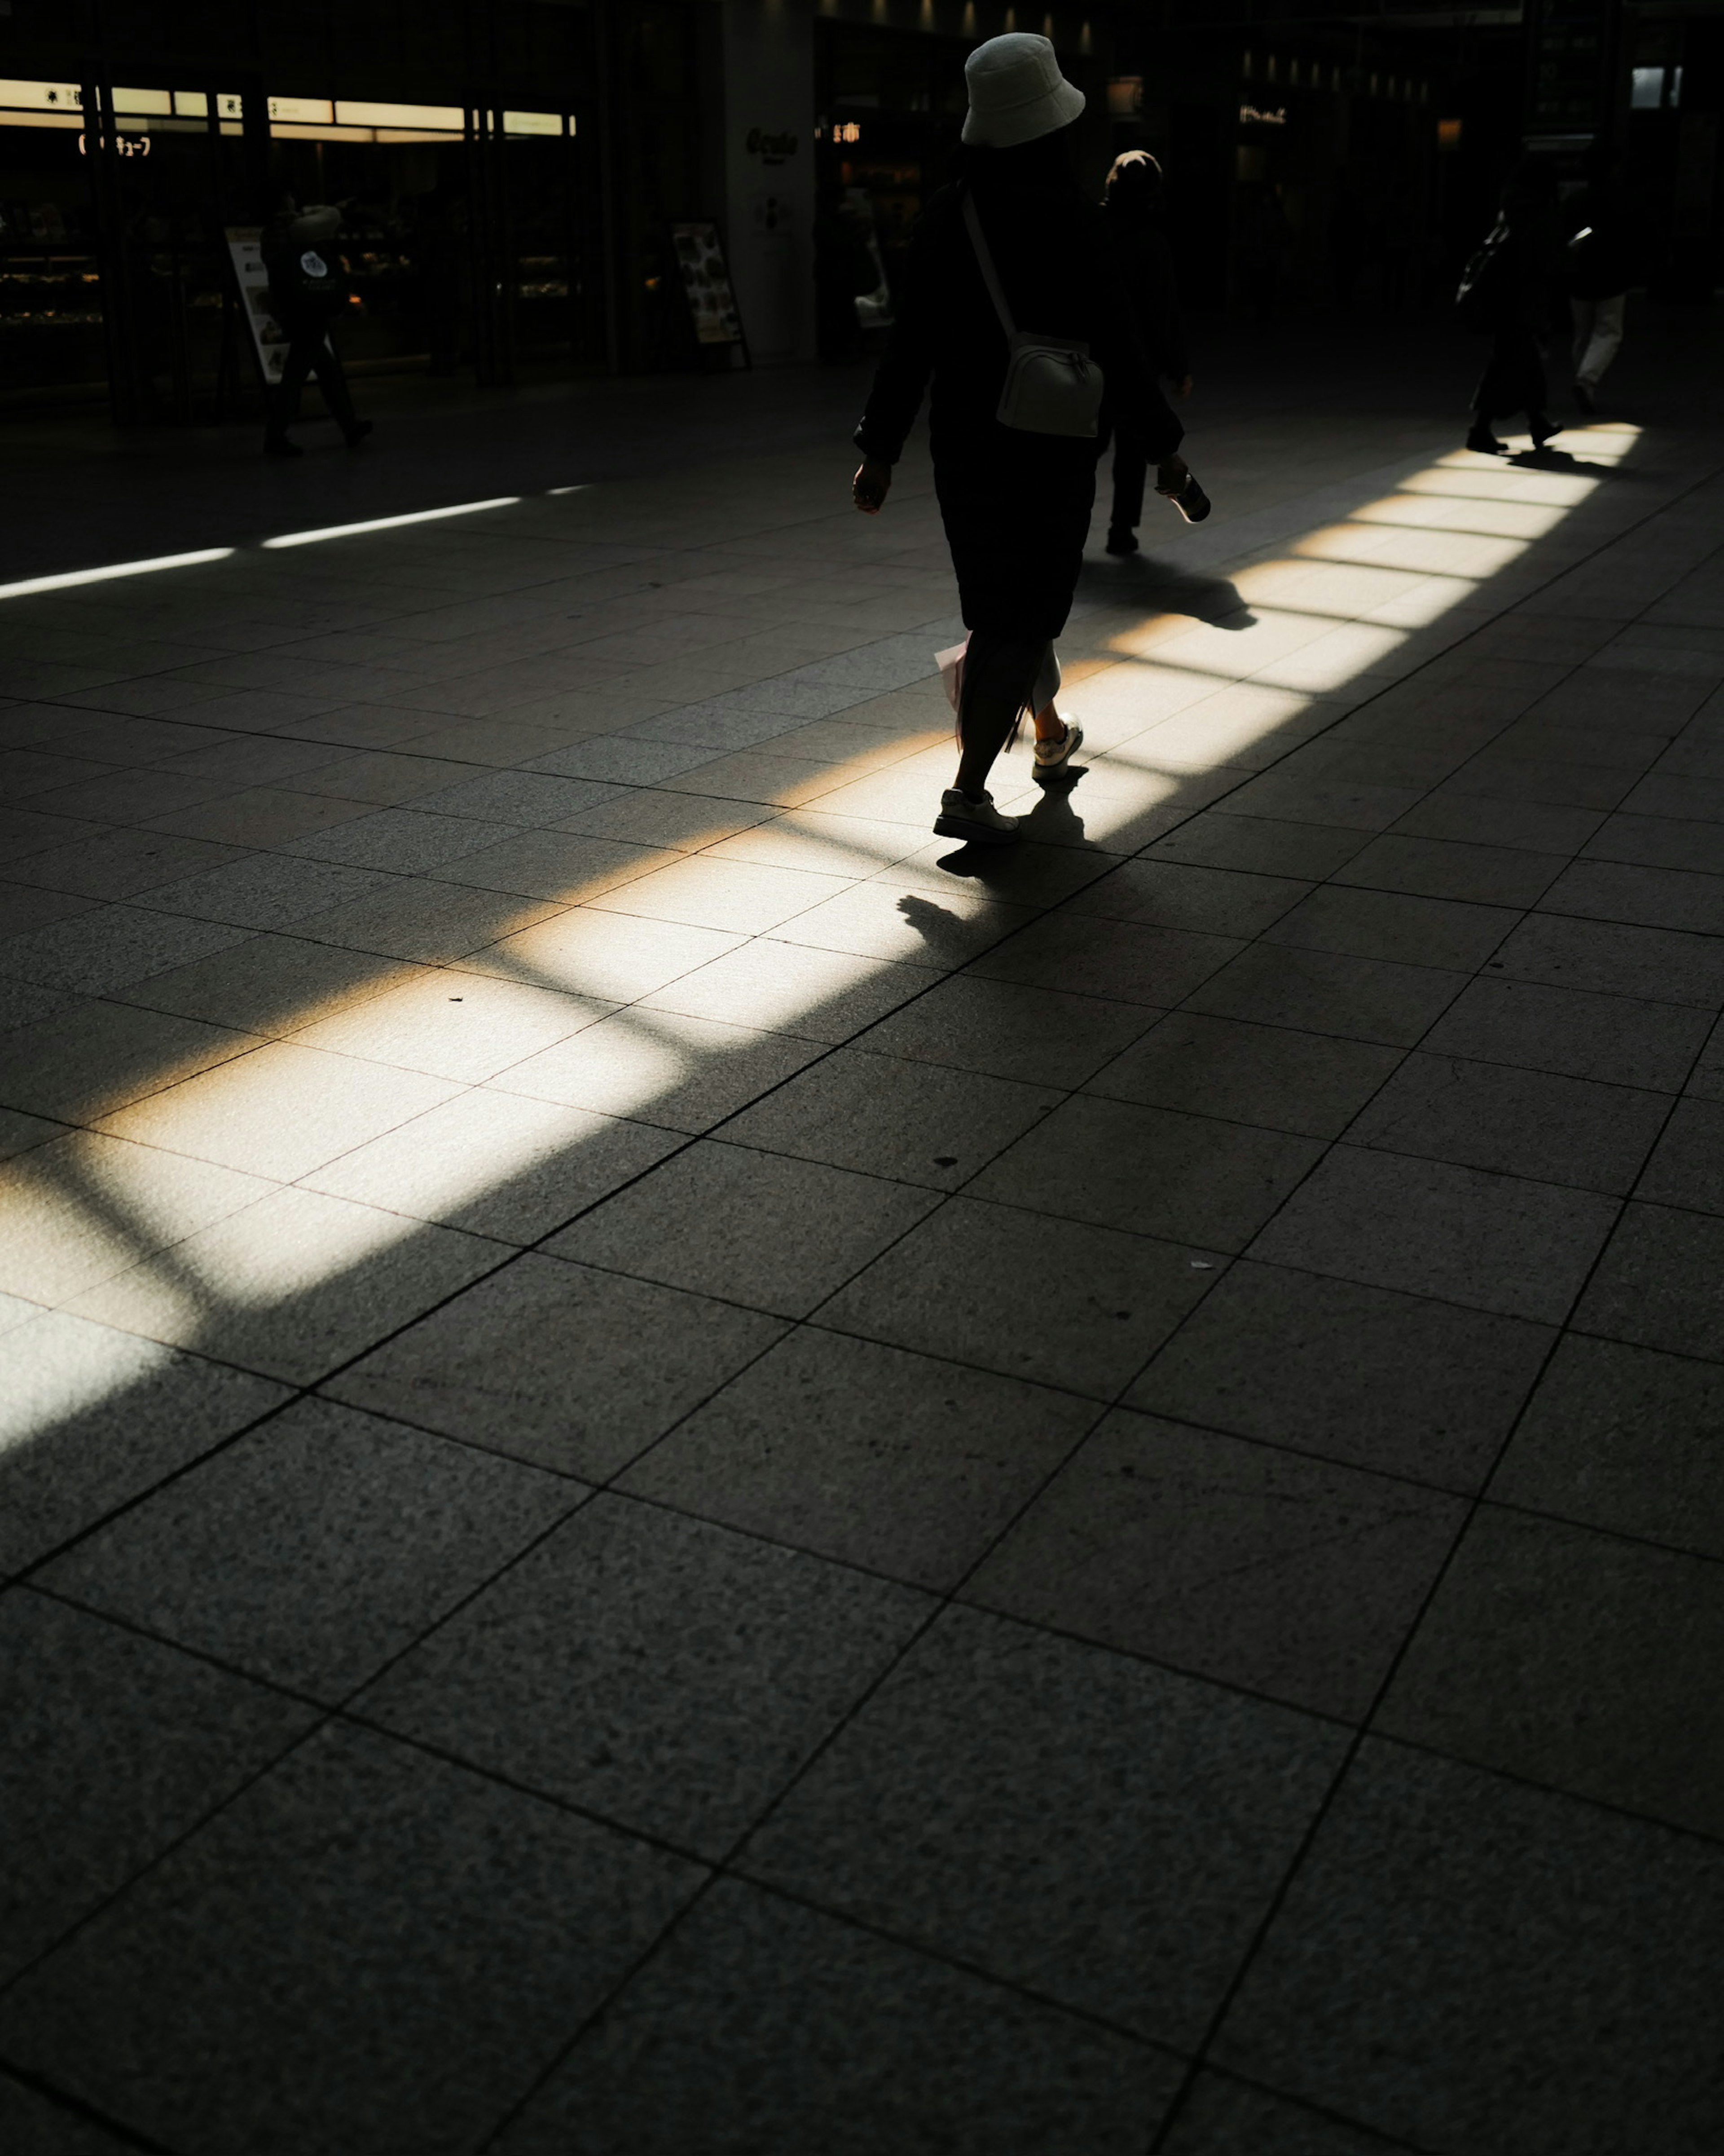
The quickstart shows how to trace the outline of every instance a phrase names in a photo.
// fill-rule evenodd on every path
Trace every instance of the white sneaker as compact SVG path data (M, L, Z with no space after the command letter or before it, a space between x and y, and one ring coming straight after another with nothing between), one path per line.
M1067 720L1064 737L1057 741L1036 740L1034 751L1034 773L1039 778L1065 767L1081 744L1085 735L1082 726L1075 721Z
M991 793L985 793L975 800L955 788L943 792L941 812L933 827L936 834L964 842L984 844L1010 844L1018 837L1018 819L1002 813L994 807Z

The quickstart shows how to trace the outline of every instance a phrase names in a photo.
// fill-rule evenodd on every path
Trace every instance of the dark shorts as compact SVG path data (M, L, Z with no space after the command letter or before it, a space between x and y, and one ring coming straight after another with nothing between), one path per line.
M1048 640L1058 637L1065 625L1080 572L1095 489L1095 442L1015 434L996 426L983 435L933 442L935 487L959 588L962 613L966 627L1024 640Z

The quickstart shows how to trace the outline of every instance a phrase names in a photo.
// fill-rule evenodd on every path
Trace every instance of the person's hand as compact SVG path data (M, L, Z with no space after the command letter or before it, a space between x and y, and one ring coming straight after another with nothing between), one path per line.
M883 459L865 456L853 478L853 501L855 507L865 514L878 515L891 485L891 469Z
M1193 377L1188 373L1175 384L1175 394L1183 400L1189 396L1193 386Z

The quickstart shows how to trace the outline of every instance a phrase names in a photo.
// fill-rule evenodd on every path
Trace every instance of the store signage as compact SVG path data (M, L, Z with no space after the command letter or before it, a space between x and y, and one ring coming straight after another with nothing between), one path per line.
M749 154L761 157L765 163L774 165L781 164L796 153L799 146L799 138L795 133L788 131L772 131L756 126L750 130L746 138L745 147Z
M151 153L151 143L148 136L117 136L111 139L99 136L93 138L84 132L79 135L79 151L80 155L89 155L89 146L92 138L100 149L113 148L116 154L125 157L146 157Z
M1241 123L1276 126L1287 125L1287 113L1285 106L1272 109L1260 109L1250 104L1241 104L1239 116Z

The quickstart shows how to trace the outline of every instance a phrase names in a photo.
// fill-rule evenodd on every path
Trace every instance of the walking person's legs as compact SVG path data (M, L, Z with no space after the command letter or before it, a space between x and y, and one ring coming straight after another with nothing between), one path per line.
M1112 466L1113 499L1106 549L1111 555L1125 556L1139 552L1135 533L1141 521L1148 459L1142 441L1124 427L1117 429Z
M325 338L317 347L312 363L321 393L331 414L340 427L350 447L372 430L372 423L357 418L344 371L331 344Z
M1620 348L1623 338L1626 294L1618 294L1585 303L1588 310L1584 341L1579 334L1579 301L1575 302L1577 331L1575 369L1575 399L1585 413L1596 410L1596 393L1603 377Z
M288 438L287 429L298 419L302 388L316 362L322 331L319 328L304 330L291 336L280 382L265 391L265 454L296 456L303 452Z
M985 629L972 631L965 659L959 716L960 760L953 787L944 793L936 833L970 843L1007 843L1017 835L1017 820L994 809L986 783L993 766L1029 703L1049 650L1048 639L1028 639Z

